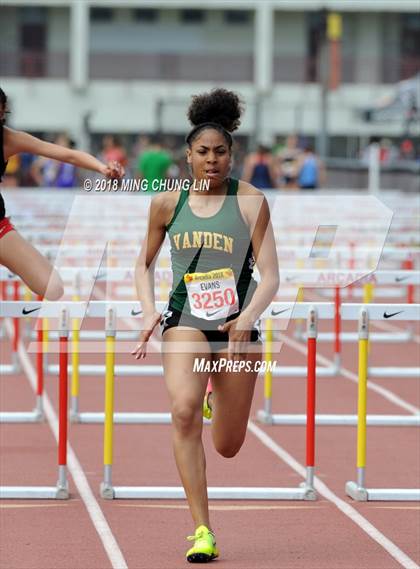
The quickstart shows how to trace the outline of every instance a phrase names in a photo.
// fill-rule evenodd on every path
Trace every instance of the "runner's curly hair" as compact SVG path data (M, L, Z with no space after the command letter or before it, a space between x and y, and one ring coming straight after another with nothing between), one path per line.
M8 111L7 104L7 97L5 93L1 87L0 88L0 111L4 116L0 120L0 125L6 124L5 123L5 116Z
M232 91L221 88L217 88L207 93L203 93L192 97L192 101L187 112L187 116L193 128L187 136L186 141L189 146L202 131L207 128L212 128L221 132L224 136L230 148L231 148L233 141L230 133L237 129L240 124L240 118L243 111L243 105L238 95Z

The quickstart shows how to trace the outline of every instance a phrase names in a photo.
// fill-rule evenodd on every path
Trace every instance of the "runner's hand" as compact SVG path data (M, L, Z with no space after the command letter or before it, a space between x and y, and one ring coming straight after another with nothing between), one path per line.
M238 362L246 356L248 349L248 345L250 341L252 325L249 321L245 320L239 316L238 318L231 320L223 325L218 326L218 330L222 332L227 332L229 335L228 354L228 358Z
M147 351L147 343L153 332L155 328L159 323L161 318L161 314L157 312L153 312L153 313L149 315L145 315L143 322L143 328L140 334L139 343L136 348L132 351L132 355L134 355L136 359L142 359L146 357Z
M116 161L111 161L106 165L106 169L104 173L105 177L111 179L121 179L125 174L125 170L123 166L119 163Z

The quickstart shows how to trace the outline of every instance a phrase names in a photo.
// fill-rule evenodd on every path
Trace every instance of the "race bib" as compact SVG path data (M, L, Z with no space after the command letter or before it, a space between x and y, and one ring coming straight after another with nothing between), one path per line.
M223 319L239 311L239 303L233 270L228 268L214 270L206 273L188 273L184 275L184 280L187 290L190 306L191 314L196 317L207 320L212 320Z

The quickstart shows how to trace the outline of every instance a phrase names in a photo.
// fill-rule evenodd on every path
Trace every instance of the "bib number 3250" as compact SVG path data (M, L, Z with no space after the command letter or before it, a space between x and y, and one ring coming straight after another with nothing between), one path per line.
M239 303L234 276L231 268L214 270L206 273L189 273L184 276L184 281L186 285L192 315L202 319L211 320L222 319L239 311Z

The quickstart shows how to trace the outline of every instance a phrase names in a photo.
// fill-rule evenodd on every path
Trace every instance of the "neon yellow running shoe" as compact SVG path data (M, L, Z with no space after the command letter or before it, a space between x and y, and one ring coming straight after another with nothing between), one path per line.
M205 526L201 525L196 530L194 536L188 536L187 539L195 542L193 547L188 550L186 554L186 559L191 563L205 563L211 561L219 556L219 552L216 546L216 542L214 534Z
M205 394L205 396L203 402L203 417L210 420L212 417L212 409L210 405L208 400L210 395L213 392L209 391Z

